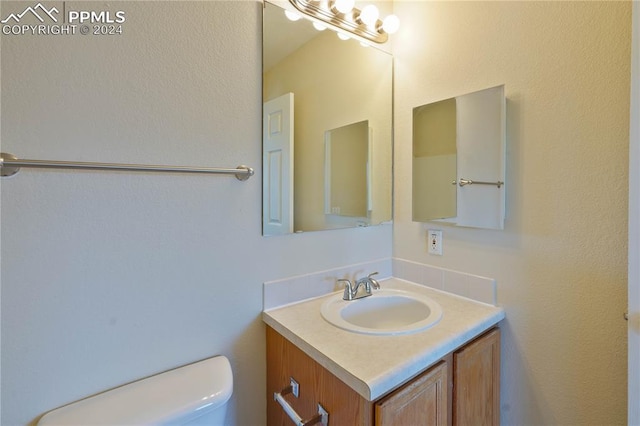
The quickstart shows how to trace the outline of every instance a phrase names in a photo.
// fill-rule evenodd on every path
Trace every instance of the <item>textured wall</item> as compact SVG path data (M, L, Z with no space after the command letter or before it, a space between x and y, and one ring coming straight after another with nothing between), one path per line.
M626 424L626 325L621 316L626 307L627 199L631 2L422 2L398 1L394 7L403 24L394 41L396 61L395 111L394 256L498 279L498 303L506 309L507 321L503 324L502 393L502 424L507 425L542 424ZM508 147L507 162L507 219L504 232L429 225L443 229L444 257L431 256L426 253L425 226L411 221L411 110L415 106L504 83L506 87Z
M127 19L121 36L1 36L1 149L24 158L236 167L242 163L255 167L257 175L243 183L232 177L65 171L22 170L18 176L1 180L1 227L2 425L27 424L48 410L126 382L217 354L228 355L234 370L234 395L230 404L231 424L260 425L265 417L264 327L260 319L263 281L391 256L391 226L384 226L266 238L261 237L261 3L251 1L167 2L67 2L65 6L94 10L104 7L124 9ZM22 10L34 2L2 2L0 15Z
M497 278L499 303L506 308L508 318L503 327L503 424L621 424L625 423L626 326L620 318L626 303L626 213L630 14L630 3L537 2L453 3L400 1L394 6L402 21L401 33L396 36L395 256ZM2 425L26 424L51 408L125 382L215 354L227 354L233 363L236 389L231 406L236 425L260 424L264 418L264 340L260 315L262 281L386 257L391 253L389 226L266 238L260 237L260 178L241 183L232 178L23 170L17 177L1 180ZM1 37L1 149L23 157L230 166L245 162L260 171L261 98L260 83L260 6L254 2L117 3L128 13L127 34L118 39ZM411 223L411 109L415 106L505 82L508 101L508 215L505 231L444 228L444 257L427 256L424 226ZM2 1L0 13L4 17L11 3Z

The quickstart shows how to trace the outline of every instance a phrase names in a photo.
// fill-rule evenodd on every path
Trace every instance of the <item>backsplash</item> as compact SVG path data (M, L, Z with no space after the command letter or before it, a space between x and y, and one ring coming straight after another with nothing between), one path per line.
M441 268L397 258L392 260L393 276L397 278L402 279L427 286L436 289L441 290L481 302L493 305L497 305L496 279Z
M431 266L397 258L387 258L371 262L361 263L318 272L265 282L263 286L263 310L267 310L308 299L325 295L342 289L336 284L336 280L344 278L354 280L373 272L379 272L377 279L382 280L393 277L409 281L485 303L495 306L497 302L496 283L494 279Z
M376 279L383 280L392 276L392 258L386 258L375 261L355 264L343 267L271 281L265 282L263 286L263 311L303 300L321 296L341 289L336 284L337 279L348 279L353 280L367 275L373 272L378 272Z

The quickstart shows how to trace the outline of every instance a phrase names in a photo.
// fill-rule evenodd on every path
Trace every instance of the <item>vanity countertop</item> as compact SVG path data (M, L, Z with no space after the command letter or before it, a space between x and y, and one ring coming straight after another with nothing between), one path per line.
M321 304L332 294L269 310L263 312L263 321L368 400L373 401L413 377L451 352L495 325L506 316L503 309L395 278L379 281L383 288L407 290L426 295L440 304L443 311L442 319L434 326L423 331L404 335L367 335L341 330L324 320L320 312Z

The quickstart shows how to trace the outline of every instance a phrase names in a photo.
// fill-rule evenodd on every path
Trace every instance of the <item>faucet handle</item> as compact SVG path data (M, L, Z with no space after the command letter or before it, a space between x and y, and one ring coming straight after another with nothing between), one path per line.
M367 278L375 290L376 289L380 289L380 285L378 281L371 277L375 276L373 275L378 275L378 272L372 272L374 273L370 273Z
M352 284L350 280L348 279L338 279L337 282L343 282L345 283L343 299L346 300L351 300L353 299L352 288Z

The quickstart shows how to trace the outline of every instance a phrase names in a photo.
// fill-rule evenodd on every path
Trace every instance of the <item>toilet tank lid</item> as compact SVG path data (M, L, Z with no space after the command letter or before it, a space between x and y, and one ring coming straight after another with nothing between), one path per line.
M141 425L171 423L177 421L187 421L200 416L225 404L232 395L233 387L233 379L230 364L225 356L217 356L187 365L127 384L50 411L41 418L37 425L117 425L130 424Z

